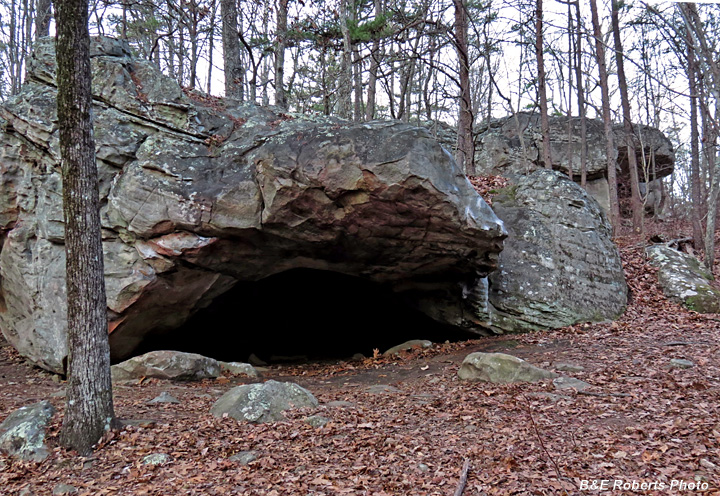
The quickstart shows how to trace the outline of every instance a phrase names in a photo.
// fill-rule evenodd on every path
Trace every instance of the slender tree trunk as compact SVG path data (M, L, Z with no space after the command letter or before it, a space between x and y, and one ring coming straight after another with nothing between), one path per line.
M352 61L351 57L352 51L350 34L348 24L348 15L350 7L350 0L341 0L340 11L340 28L342 33L343 43L342 59L341 63L340 74L338 81L338 114L341 118L352 119L351 95L352 91Z
M37 10L35 24L36 28L35 35L36 39L42 37L49 36L49 28L52 15L52 5L51 0L38 0L37 5Z
M370 65L368 78L367 105L365 111L365 120L369 121L375 118L377 78L379 67L380 53L380 43L378 39L374 39L372 43L372 48L370 54ZM378 19L383 13L382 0L374 0L375 15L375 19Z
M631 201L633 221L633 230L637 233L644 233L643 219L644 215L644 205L640 194L637 162L634 143L633 130L627 84L624 67L624 55L620 33L619 18L619 5L618 0L612 0L612 7L611 20L614 39L618 79L623 115L624 143L627 155L631 190Z
M275 91L275 105L282 109L288 109L287 95L284 84L284 71L287 28L288 0L278 0L277 5L277 12L276 23L277 27L275 49L275 79L274 83Z
M57 107L62 165L68 312L68 345L69 349L67 403L60 438L63 445L86 456L106 431L116 426L112 395L102 241L99 210L98 181L92 123L91 73L90 68L87 0L56 0L57 24Z
M544 65L543 44L543 7L542 0L536 0L536 14L535 25L536 29L535 46L538 75L538 89L540 109L541 131L543 144L542 149L542 161L546 169L552 169L552 163L550 145L548 106L546 88L546 78Z
M609 186L610 218L614 233L617 233L620 221L620 216L617 187L616 156L610 110L610 103L607 68L606 67L605 48L602 38L596 0L590 0L596 57L599 70L599 75L602 98L602 114L606 139L607 175Z
M587 124L586 115L585 90L583 86L582 69L582 32L580 8L579 2L575 2L576 15L577 21L577 32L575 52L576 54L576 62L575 66L576 74L578 103L581 131L580 175L581 179L580 183L582 188L586 188L587 180Z
M211 6L211 10L209 26L208 41L208 64L207 81L206 86L208 95L212 94L212 81L213 61L214 47L216 24L216 4L213 0Z
M691 177L691 203L693 207L691 210L691 217L694 246L696 250L702 250L703 246L702 217L702 201L700 171L700 154L699 143L697 90L697 69L691 35L688 31L687 36L687 74L689 83L690 101Z
M455 46L458 58L460 91L458 125L458 136L456 156L456 161L467 175L474 175L476 171L474 165L473 117L471 107L471 97L469 73L468 34L468 23L465 0L453 0L455 15Z
M221 0L222 33L223 45L223 57L225 84L225 96L242 101L243 97L243 86L240 84L243 70L241 66L240 44L238 34L238 21L237 0Z

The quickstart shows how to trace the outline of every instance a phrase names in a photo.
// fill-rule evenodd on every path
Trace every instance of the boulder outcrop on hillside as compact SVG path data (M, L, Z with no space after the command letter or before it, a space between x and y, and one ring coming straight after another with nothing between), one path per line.
M111 347L114 360L129 357L150 332L173 330L239 281L254 281L288 270L300 268L333 271L369 280L392 290L439 322L487 333L475 315L487 303L468 297L468 288L475 288L496 266L505 233L502 223L481 199L447 153L426 131L398 122L349 123L338 119L289 115L262 108L188 94L147 61L133 58L126 44L103 37L92 42L95 134L99 173ZM62 372L66 355L64 232L56 110L54 40L44 38L29 61L27 81L21 93L0 107L0 330L23 355L46 369ZM239 318L253 311L237 302ZM231 332L251 332L241 326Z
M519 332L557 328L581 322L600 321L617 318L624 312L627 302L627 290L619 250L612 241L609 221L595 200L565 175L558 171L540 170L518 179L493 200L493 207L498 216L504 221L509 233L500 257L499 269L489 275L489 303L486 317L491 328L498 332Z

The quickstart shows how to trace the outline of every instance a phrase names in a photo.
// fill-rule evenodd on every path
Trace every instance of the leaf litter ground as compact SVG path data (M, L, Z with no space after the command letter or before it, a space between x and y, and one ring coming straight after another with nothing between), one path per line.
M699 315L663 298L654 271L645 261L642 240L629 236L618 239L631 292L631 302L625 315L615 323L583 324L548 332L487 338L414 350L395 358L378 357L359 361L270 367L261 378L296 382L312 391L322 404L316 409L290 412L285 422L257 425L211 417L208 409L229 388L252 380L229 377L195 383L172 383L153 380L114 388L117 415L134 422L105 439L92 458L78 458L56 445L62 415L55 416L48 435L51 456L42 463L22 462L0 455L0 494L48 495L62 483L76 487L79 495L451 495L455 491L465 458L471 463L464 495L580 494L581 480L620 480L624 482L708 482L708 489L695 494L720 494L720 315ZM582 393L555 390L551 380L533 384L499 385L459 382L456 374L463 357L474 351L507 352L546 369L563 362L581 366L583 371L562 373L593 385ZM44 372L27 365L6 343L0 350L0 419L22 406L48 398L62 412L64 385ZM167 464L155 466L141 464L144 455L163 452L171 457ZM258 458L245 466L228 459L240 451L256 451ZM178 404L145 404L164 390L182 401ZM309 426L304 418L317 413L331 420L321 428ZM677 491L637 489L612 494L673 494ZM686 369L670 368L671 358L691 360L696 366Z

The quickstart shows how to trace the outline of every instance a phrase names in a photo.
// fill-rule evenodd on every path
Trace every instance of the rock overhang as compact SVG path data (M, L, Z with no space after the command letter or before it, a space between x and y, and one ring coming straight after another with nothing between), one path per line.
M111 342L115 358L128 357L150 329L176 327L240 280L256 280L298 267L334 271L387 285L438 321L484 332L472 309L483 301L469 301L467 288L476 286L495 268L506 232L502 223L477 194L447 152L423 130L400 122L351 123L328 117L307 117L185 93L149 62L132 58L128 47L115 39L99 38L92 43L94 107ZM1 177L5 187L0 197L0 290L6 307L0 314L0 328L11 343L36 364L61 373L66 350L63 228L54 80L53 40L43 39L29 63L28 81L21 93L0 109L3 122Z

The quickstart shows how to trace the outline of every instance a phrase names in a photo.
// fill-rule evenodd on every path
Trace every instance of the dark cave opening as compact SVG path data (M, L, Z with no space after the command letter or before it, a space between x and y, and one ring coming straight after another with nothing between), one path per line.
M148 336L137 354L164 348L197 353L220 360L245 362L252 353L268 363L346 359L358 353L371 357L375 348L380 352L411 339L425 339L435 342L456 341L476 338L475 334L437 322L407 304L389 289L367 280L334 272L309 269L294 269L254 282L241 282L198 312L181 327L172 331Z

